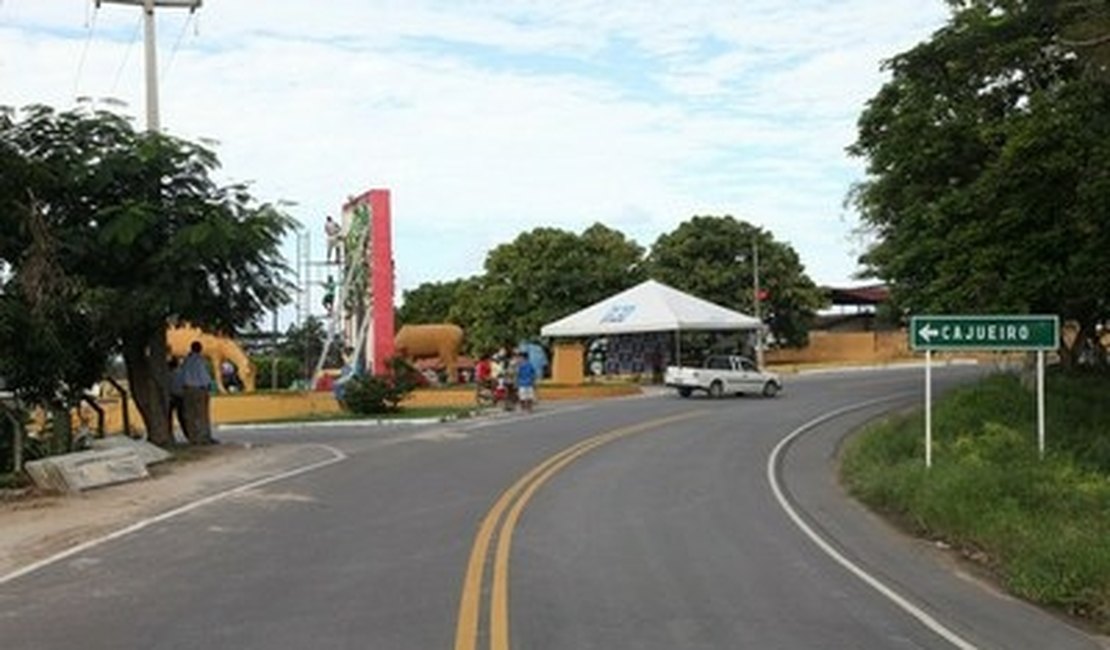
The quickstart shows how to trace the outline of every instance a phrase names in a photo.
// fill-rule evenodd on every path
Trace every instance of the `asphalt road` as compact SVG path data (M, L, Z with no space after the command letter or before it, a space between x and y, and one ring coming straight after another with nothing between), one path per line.
M271 442L311 440L320 444L305 461L327 465L222 499L0 585L0 649L233 649L627 648L667 650L703 648L1098 648L1094 640L1048 614L995 593L963 572L926 543L906 539L843 497L833 474L832 456L842 435L881 413L917 402L922 392L922 370L890 370L791 378L780 398L688 399L666 396L582 404L542 404L537 413L414 427L311 427L244 431L223 437ZM978 371L959 367L935 373L938 386L965 380Z

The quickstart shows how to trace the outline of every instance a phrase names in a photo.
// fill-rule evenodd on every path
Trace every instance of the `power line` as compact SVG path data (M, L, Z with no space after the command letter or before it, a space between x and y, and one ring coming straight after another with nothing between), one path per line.
M102 2L138 6L142 9L145 38L144 36L145 50L146 104L147 131L156 132L160 131L159 109L158 105L157 58L155 42L155 9L160 7L187 8L192 12L201 6L203 0L97 0L98 4Z
M90 17L90 6L86 5L85 27L87 31L87 36L82 48L79 59L74 81L73 94L74 97L78 96L84 65L86 61L89 48L95 32L96 22L96 18L99 12L99 7L92 8Z
M114 97L131 52L137 41L143 18L140 16L136 21L134 29L130 40L125 50L124 56L118 68L112 85L109 94Z
M168 77L177 53L191 23L193 23L196 13L190 12L176 40L169 56L161 71L162 81L164 82Z

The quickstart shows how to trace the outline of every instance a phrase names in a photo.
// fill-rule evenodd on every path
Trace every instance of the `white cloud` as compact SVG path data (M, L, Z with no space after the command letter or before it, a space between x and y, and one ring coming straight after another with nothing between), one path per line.
M282 1L207 0L199 13L200 35L184 29L188 14L174 9L159 13L163 125L173 133L214 138L229 178L254 180L260 197L295 199L294 214L311 228L321 254L323 214L336 211L347 196L375 186L393 189L398 282L403 290L426 280L447 280L480 272L485 251L539 225L579 230L598 220L618 228L645 246L693 214L732 214L759 224L794 246L818 283L845 283L856 269L849 235L855 222L841 204L860 163L844 157L862 104L883 82L877 63L923 39L944 20L944 4L917 0L673 1L610 0L528 1L338 0L317 4ZM79 77L86 4L80 1L2 0L0 18L0 104L47 103L67 106L75 93L120 96L136 115L142 111L141 44L131 45L138 9L104 4Z

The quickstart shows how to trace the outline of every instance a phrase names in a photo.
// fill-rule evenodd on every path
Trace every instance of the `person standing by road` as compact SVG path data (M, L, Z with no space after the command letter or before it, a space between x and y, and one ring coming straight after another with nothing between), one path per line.
M532 410L535 399L535 391L536 371L527 354L523 349L518 352L518 362L516 366L516 382L519 401L522 409L528 413Z
M516 381L516 375L518 360L515 354L510 354L504 346L498 351L498 356L502 361L502 372L498 383L504 398L502 405L505 411L510 411L515 409L519 400Z
M210 408L210 392L213 385L207 362L202 355L202 344L198 341L193 341L181 368L184 403L184 411L187 424L186 436L192 445L217 444L211 433Z
M492 375L492 366L488 353L483 353L475 366L476 399L478 403L492 401L494 397Z
M174 428L174 415L187 442L190 441L187 419L184 408L184 395L183 370L176 356L169 359L169 368L171 373L168 416L169 422L169 430L172 436Z

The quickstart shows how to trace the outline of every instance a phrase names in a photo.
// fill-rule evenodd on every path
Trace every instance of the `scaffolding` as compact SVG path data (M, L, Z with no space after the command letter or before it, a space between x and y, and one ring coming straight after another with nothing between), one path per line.
M305 369L314 368L313 373L307 378L313 386L319 375L331 344L335 340L336 320L341 303L337 300L330 311L314 301L323 296L326 291L327 278L340 274L341 270L340 260L333 261L314 257L312 246L313 239L310 232L300 230L297 234L296 265L297 284L296 307L296 322L302 327L312 318L318 318L325 328L326 338L323 354L317 359L307 357L301 360Z
M336 384L341 384L352 376L365 373L384 374L389 372L388 362L394 353L393 293L394 287L391 230L390 193L388 189L371 189L361 195L350 197L342 209L342 221L338 224L329 217L325 229L329 242L328 253L322 262L312 256L312 239L307 232L298 232L297 253L297 271L298 285L297 316L302 323L314 315L314 288L318 285L326 287L322 321L326 326L324 348L316 362L312 380L314 387L319 381L329 358L336 359L332 345L339 349L340 366ZM311 368L311 360L305 359L306 370Z
M372 299L369 290L370 270L368 261L372 243L371 229L372 215L369 205L359 204L343 217L345 222L336 259L331 259L330 242L326 242L327 254L323 260L313 258L310 232L304 231L297 233L297 264L298 292L296 304L297 321L303 324L316 315L313 295L326 296L330 284L334 293L330 309L322 302L323 312L320 319L326 329L323 349L314 364L310 380L314 386L324 369L333 347L338 344L342 361L341 380L353 373L361 373L365 364L364 354L371 318L368 310ZM316 294L315 287L322 287L322 293Z
M363 371L362 363L366 337L370 325L368 284L370 272L368 262L371 243L371 215L369 207L364 204L357 204L349 214L344 215L345 227L339 257L341 261L342 281L336 285L333 304L328 315L327 338L314 372L314 377L320 376L329 352L339 334L339 323L343 328L342 342L353 342L353 346L341 350L346 377Z
M303 325L311 314L311 284L314 280L311 271L311 237L309 232L298 230L296 244L296 269L298 289L296 303L296 322Z

